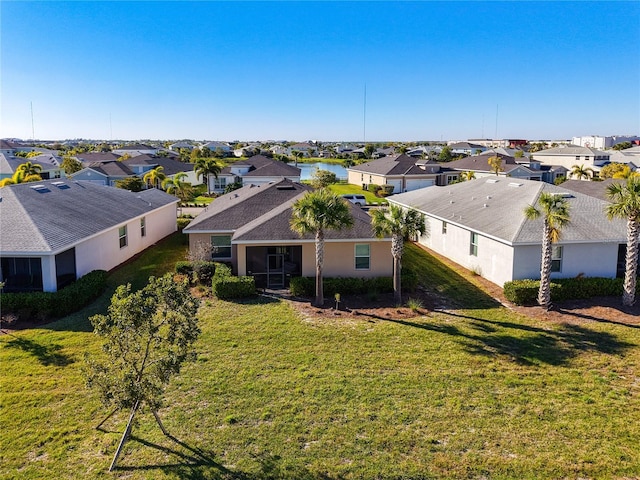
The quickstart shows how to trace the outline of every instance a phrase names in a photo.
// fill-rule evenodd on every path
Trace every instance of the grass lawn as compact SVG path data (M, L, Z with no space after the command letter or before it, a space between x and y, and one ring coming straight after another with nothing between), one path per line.
M361 194L365 196L367 204L386 204L387 202L384 198L376 197L373 193L366 191L362 190L361 186L345 183L337 183L329 186L330 190L340 195L347 194Z
M163 437L150 414L143 413L114 475L106 472L126 420L125 412L105 423L106 433L93 429L109 412L83 386L81 371L84 352L97 353L97 339L83 327L87 318L64 319L39 329L0 336L0 363L3 367L0 419L2 435L0 478L119 478L142 479L173 478L310 478L593 478L636 477L640 472L640 329L601 322L554 324L524 318L495 303L465 275L453 271L414 246L408 246L405 261L419 268L425 285L461 307L401 321L365 318L358 320L303 320L287 303L266 298L238 303L204 300L200 313L202 334L198 342L198 361L188 365L168 389L165 407L159 412L167 428L180 442ZM113 284L131 279L142 281L147 272L162 273L179 254L166 252L141 258L110 277Z

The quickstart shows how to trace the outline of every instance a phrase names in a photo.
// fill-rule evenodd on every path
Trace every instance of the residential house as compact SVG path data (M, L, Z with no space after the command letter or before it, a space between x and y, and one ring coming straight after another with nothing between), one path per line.
M121 158L121 156L112 152L88 152L84 153L80 153L75 156L76 159L82 163L82 165L86 167L90 165L100 163L104 163L116 161Z
M317 149L316 145L306 142L298 143L289 146L287 150L287 155L292 156L294 151L298 151L302 153L304 157L313 157Z
M113 161L99 162L90 164L79 171L68 176L75 181L86 181L100 185L115 186L117 181L137 175L123 162Z
M466 142L455 142L448 145L453 155L472 155L484 152L487 148L483 145L474 143Z
M111 270L176 230L176 198L155 189L136 193L86 182L51 180L13 185L0 189L0 281L5 282L4 291L54 291L95 269Z
M35 165L39 165L41 168L40 177L45 179L61 178L64 174L64 170L60 165L61 159L51 154L44 154L29 158L17 157L0 152L0 180L12 177L18 167L22 164L29 162Z
M155 155L158 153L159 149L155 147L144 144L132 144L130 145L126 145L113 149L112 152L121 156L126 155L133 157L141 155Z
M247 159L237 161L223 168L216 179L213 175L210 178L210 187L213 192L218 193L223 193L228 185L236 183L259 185L278 181L285 178L293 182L300 182L301 170L297 167L260 155L255 155Z
M591 148L572 145L561 145L561 146L535 152L531 156L544 165L553 165L566 167L569 172L569 177L571 171L574 166L583 166L586 168L591 168L594 172L594 176L597 177L601 167L610 161L610 153Z
M198 180L194 171L194 164L190 163L185 163L171 157L155 156L144 154L120 161L125 165L131 169L136 175L142 178L149 171L159 166L163 167L163 172L168 178L172 178L178 173L185 173L186 177L183 181L194 184L202 183L202 179Z
M640 141L640 137L636 136L627 136L623 135L609 136L589 135L587 136L573 137L571 143L578 146L602 150L612 148L614 145L625 142L629 142Z
M473 172L476 178L488 176L497 176L488 163L489 159L496 156L501 159L501 169L497 175L504 177L508 177L521 178L540 181L542 174L538 168L531 168L517 162L515 158L501 154L487 153L470 156L455 161L447 162L444 166L446 170L446 180L438 183L442 185L447 185L453 182L460 180L460 175L464 172Z
M183 149L191 151L195 148L196 148L192 143L185 141L180 141L169 145L169 150L176 152L178 152Z
M259 287L280 288L287 286L290 278L297 276L315 276L315 235L301 236L290 228L292 205L310 191L310 187L284 179L277 182L259 185L251 184L218 198L182 231L189 236L190 249L195 250L202 244L212 246L212 259L231 263L233 271L240 275L253 275ZM323 273L327 277L367 277L390 276L392 272L392 261L389 238L377 239L373 232L369 215L361 209L349 204L354 221L354 228L325 231L325 248Z
M440 175L441 165L435 162L418 160L405 154L400 154L381 158L347 168L348 178L348 183L362 186L366 190L370 184L381 185L393 185L395 193L405 192L437 184L437 180Z
M203 144L199 146L199 149L202 150L207 147L211 152L216 152L216 151L220 152L225 155L231 154L232 148L229 144L225 142L215 141L211 141Z
M540 278L541 250L543 219L529 220L525 218L524 212L528 205L535 205L541 193L560 194L569 202L571 223L563 228L560 240L553 248L552 278L584 276L593 277L615 277L620 273L619 258L623 258L626 244L626 221L618 219L610 221L605 214L606 202L597 198L570 191L562 187L535 181L493 176L447 186L422 189L389 197L389 203L418 210L426 215L426 234L419 238L420 243L470 270L499 285L514 279Z

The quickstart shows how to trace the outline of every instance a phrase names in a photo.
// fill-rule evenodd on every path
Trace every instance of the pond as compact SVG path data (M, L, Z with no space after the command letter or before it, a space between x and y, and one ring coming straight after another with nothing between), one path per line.
M338 179L347 179L347 172L345 168L341 165L337 164L332 164L321 162L317 162L313 163L298 163L297 167L301 169L301 180L311 180L315 168L329 171L335 173ZM288 164L294 166L294 163L290 163Z

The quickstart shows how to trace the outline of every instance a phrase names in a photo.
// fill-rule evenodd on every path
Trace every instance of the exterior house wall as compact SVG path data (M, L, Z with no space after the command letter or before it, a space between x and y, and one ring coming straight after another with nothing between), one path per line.
M471 231L448 222L446 228L446 233L443 233L443 221L427 216L427 233L419 238L419 243L424 245L438 253L443 255L464 267L471 270L478 271L481 276L499 285L503 285L506 280L512 280L513 249L509 246L478 233L478 256L470 255Z
M355 171L348 170L348 183L356 185L366 185L371 184L382 185L387 183L387 178L382 175L378 175Z
M78 278L96 269L111 270L128 259L170 234L176 231L176 204L174 203L156 210L145 215L146 236L142 238L140 220L142 216L127 221L127 246L120 248L119 241L119 229L120 225L82 242L76 246L76 273Z

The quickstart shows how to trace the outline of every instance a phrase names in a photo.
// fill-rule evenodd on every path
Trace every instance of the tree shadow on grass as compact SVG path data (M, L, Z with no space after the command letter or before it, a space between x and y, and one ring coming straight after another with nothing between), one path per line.
M557 366L565 365L572 359L583 353L592 352L614 355L620 355L635 345L621 340L611 333L595 331L581 326L565 323L552 330L509 322L491 320L450 312L444 314L471 320L467 325L471 331L453 325L441 323L423 323L372 316L380 320L436 332L457 338L457 339L469 353L488 356L498 355L507 357L520 364L531 366L539 364L545 364Z
M56 344L48 345L44 345L26 338L14 336L14 338L6 343L5 344L5 348L15 348L26 352L34 356L42 365L47 366L53 365L56 366L66 366L74 362L73 358L60 352L63 346Z
M181 479L242 480L279 479L320 480L337 479L341 477L331 477L321 474L315 474L302 467L293 467L283 464L281 457L265 453L252 456L258 465L257 472L246 472L229 469L217 461L214 453L198 447L194 447L180 440L171 435L167 437L179 447L173 448L148 441L136 436L130 436L129 440L157 450L169 455L176 460L171 463L134 466L117 466L114 470L123 472L160 470L165 474L169 474Z

